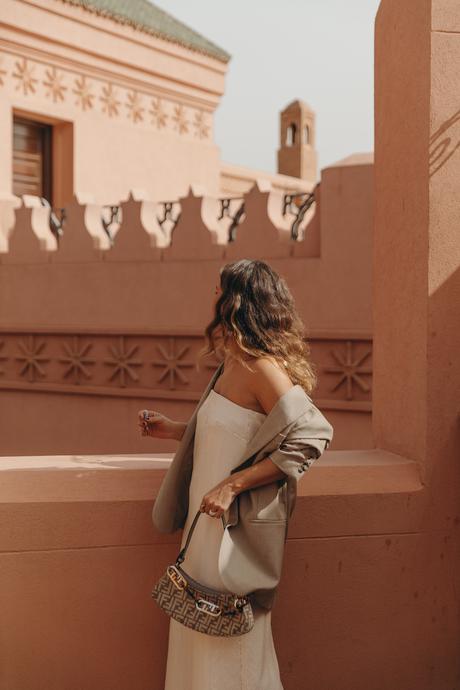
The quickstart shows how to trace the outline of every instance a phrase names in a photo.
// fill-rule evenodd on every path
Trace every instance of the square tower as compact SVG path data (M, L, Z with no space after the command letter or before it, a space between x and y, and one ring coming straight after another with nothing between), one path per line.
M301 178L316 183L317 177L317 154L315 148L315 113L304 101L294 100L280 114L280 147L278 151L278 173Z

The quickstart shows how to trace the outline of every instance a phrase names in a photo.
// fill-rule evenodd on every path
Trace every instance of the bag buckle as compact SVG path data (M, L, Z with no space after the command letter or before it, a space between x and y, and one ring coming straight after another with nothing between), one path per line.
M195 603L196 609L211 616L216 617L221 614L221 610L218 605L203 599L198 599Z
M238 609L242 608L247 603L247 599L244 597L240 597L236 596L234 600L234 607Z
M173 583L177 588L181 590L185 589L187 582L183 576L174 565L169 565L167 568L167 573L169 577Z

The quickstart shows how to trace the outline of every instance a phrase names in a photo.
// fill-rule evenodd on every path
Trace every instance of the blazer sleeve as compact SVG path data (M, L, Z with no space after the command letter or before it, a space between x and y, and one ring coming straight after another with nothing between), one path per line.
M315 406L311 403L311 407L294 422L280 446L268 456L283 472L299 480L305 471L310 468L314 461L321 456L332 440L333 436L333 427Z

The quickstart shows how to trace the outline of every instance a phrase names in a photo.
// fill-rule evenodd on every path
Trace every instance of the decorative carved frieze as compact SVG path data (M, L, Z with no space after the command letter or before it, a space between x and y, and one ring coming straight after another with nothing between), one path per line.
M199 372L196 367L198 352L205 343L201 335L182 335L111 333L93 332L69 333L54 331L36 333L0 331L0 389L13 389L34 391L129 397L168 398L198 400L209 378L209 372L215 369L219 362L215 356L204 361ZM372 370L371 364L372 342L369 337L319 336L309 338L311 354L318 375L318 385L311 397L321 408L371 412L371 398Z
M29 57L20 57L4 50L0 55L0 87L6 88L10 83L15 91L21 91L23 95L32 98L43 95L54 103L68 104L85 113L98 111L111 119L128 119L134 124L150 125L157 130L167 129L181 137L186 136L203 140L212 138L212 112L190 103L181 102L176 99L165 98L162 94L156 93L154 88L129 88L125 82L118 81L116 75L109 79L83 73L80 69L72 69Z

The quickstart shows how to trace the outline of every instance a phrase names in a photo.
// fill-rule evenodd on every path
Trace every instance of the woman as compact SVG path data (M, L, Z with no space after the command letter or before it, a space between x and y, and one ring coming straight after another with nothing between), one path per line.
M170 618L165 690L283 690L271 628L273 597L280 575L287 520L292 512L298 478L324 450L332 438L332 428L306 395L317 385L314 370L308 359L309 349L304 340L303 326L286 283L267 263L257 260L240 260L225 265L221 272L214 305L214 317L205 330L206 346L202 354L221 353L224 360L213 377L188 423L176 422L150 410L147 423L139 411L139 425L143 434L161 438L173 438L182 441L160 489L153 511L154 524L162 531L171 532L183 526L181 549L197 510L202 511L190 541L184 566L187 573L202 584L219 590L258 595L252 600L256 622L250 632L236 637L215 637L198 632ZM227 516L225 532L220 518Z

